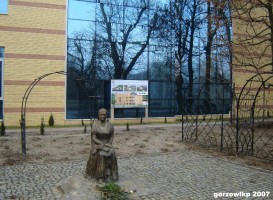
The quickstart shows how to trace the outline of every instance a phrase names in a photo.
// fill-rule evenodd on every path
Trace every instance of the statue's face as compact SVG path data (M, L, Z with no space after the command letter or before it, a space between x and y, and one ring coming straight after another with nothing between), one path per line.
M101 111L99 114L99 120L101 121L105 121L106 119L106 115L107 115L105 111Z

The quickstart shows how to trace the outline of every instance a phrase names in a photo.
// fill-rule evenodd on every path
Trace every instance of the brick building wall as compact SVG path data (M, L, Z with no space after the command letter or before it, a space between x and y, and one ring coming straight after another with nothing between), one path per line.
M240 0L235 0L233 3L233 17L232 21L233 33L233 81L235 85L235 92L239 94L248 80L252 77L258 74L262 75L254 80L266 80L272 76L272 64L270 64L272 59L271 41L271 36L270 29L265 25L266 20L269 23L268 15L266 9L255 6L249 1ZM262 108L266 102L266 107L273 109L273 97L272 93L273 89L271 86L264 91L265 96L262 99L262 92L256 97L257 101L255 106L258 108ZM251 94L256 94L256 93L261 85L261 82L257 81L253 81L251 85L250 84L246 87L251 87ZM273 79L269 79L267 83L273 84L272 81ZM266 19L265 21L258 21L262 19L262 18ZM248 8L252 8L250 13ZM245 7L241 7L243 4Z
M8 10L8 14L0 15L0 47L4 48L4 113L4 121L7 126L18 126L19 124L22 98L26 90L32 81L45 74L58 71L65 70L66 58L66 0L9 0ZM45 78L33 89L28 100L26 120L27 124L31 126L40 124L42 116L46 123L51 113L54 115L56 124L64 124L65 116L65 83L66 77L62 75L53 75Z

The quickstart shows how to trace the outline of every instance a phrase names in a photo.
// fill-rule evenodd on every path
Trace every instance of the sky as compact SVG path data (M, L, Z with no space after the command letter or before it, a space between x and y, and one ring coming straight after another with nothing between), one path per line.
M0 0L0 14L7 14L8 12L8 0Z

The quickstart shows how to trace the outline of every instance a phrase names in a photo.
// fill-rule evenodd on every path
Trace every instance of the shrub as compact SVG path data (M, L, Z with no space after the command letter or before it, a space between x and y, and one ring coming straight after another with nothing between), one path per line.
M41 118L40 132L41 135L44 135L45 132L44 127L45 127L44 124L44 117Z
M101 193L101 199L104 200L130 200L129 193L125 191L118 185L114 183L108 183L101 187L99 186L97 186L97 188Z
M85 123L84 125L84 133L88 132L87 131L87 128Z
M49 126L54 126L54 118L52 112L49 118L49 122L48 120L49 123Z
M0 133L3 137L6 133L6 128L3 120L1 123Z

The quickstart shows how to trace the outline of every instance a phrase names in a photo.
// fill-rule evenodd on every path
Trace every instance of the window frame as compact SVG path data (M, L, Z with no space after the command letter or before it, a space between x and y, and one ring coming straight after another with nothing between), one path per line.
M2 112L2 115L0 114L0 121L3 121L4 119L4 57L5 48L1 47L0 48L1 49L3 49L3 55L1 58L0 56L1 68L2 68L1 71L1 84L0 82L1 86L0 84L1 90L0 99L0 103L2 103L2 110L0 112L1 114Z
M3 76L4 62L4 58L1 58L0 56L0 62L2 62L2 66L1 64L2 69L0 69L1 73L0 76L1 74L1 81L0 85L1 89L0 96L0 100L3 100L3 89L4 89L3 85L4 81L3 80Z

